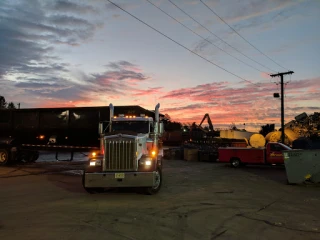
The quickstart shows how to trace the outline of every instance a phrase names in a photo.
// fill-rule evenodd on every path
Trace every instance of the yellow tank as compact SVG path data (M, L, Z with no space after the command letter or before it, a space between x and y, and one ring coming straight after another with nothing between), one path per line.
M300 136L295 132L289 128L287 128L284 130L285 134L285 142L286 144L290 144ZM281 131L275 131L267 134L265 138L267 142L280 142L281 140L281 135L282 135Z
M290 143L291 143L299 137L299 135L289 128L286 128L284 131L287 138L288 138L289 142Z
M275 132L271 132L266 135L265 140L268 142L279 142L281 139L281 131L273 131Z
M255 148L264 147L266 143L265 137L263 135L256 133L252 135L249 140L250 145Z

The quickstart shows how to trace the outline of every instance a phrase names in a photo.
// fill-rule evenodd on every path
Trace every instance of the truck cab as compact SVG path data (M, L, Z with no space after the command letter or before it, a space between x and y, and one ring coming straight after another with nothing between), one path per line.
M100 152L92 152L91 156L85 169L83 176L83 185L86 191L90 193L101 191L105 188L120 187L138 187L144 189L145 193L150 194L155 194L160 190L162 182L162 158L163 154L162 145L160 138L163 132L163 124L159 122L159 110L160 105L158 104L155 110L155 120L151 117L141 115L141 116L126 115L120 114L114 117L113 110L113 106L110 104L110 121L108 127L104 129L101 126Z
M280 143L268 143L266 146L266 157L265 155L266 163L269 164L284 164L283 151L288 150L292 150L292 149L284 144Z

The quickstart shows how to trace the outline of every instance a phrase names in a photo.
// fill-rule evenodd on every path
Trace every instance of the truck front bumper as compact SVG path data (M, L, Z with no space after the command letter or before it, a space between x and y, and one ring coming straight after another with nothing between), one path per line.
M115 187L152 187L155 182L155 172L126 172L122 173L108 172L104 172L100 173L84 173L84 182L83 180L84 187L91 188L99 188L104 187L102 188Z

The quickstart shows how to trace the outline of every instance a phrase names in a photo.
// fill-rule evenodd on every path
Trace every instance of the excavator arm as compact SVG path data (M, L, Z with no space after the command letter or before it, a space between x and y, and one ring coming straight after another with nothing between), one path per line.
M209 125L209 129L210 131L214 131L214 130L210 117L208 113L206 113L203 118L199 125L200 128L205 119L207 119L208 125Z

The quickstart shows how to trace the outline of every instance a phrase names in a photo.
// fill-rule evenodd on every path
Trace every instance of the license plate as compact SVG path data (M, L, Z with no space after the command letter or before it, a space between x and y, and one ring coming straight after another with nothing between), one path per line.
M121 179L125 178L125 173L115 173L115 178L117 179Z

